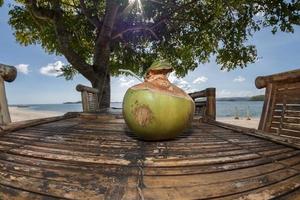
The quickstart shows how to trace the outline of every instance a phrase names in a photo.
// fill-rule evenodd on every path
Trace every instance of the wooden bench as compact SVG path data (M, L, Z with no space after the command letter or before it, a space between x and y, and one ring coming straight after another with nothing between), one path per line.
M216 89L214 88L206 88L208 89L188 94L192 97L195 102L195 115L202 118L204 122L205 121L215 120L216 118ZM98 106L98 95L99 91L97 89L89 87L82 85L78 84L76 88L77 91L81 92L83 112L88 113L99 112L100 110Z
M260 130L266 133L270 133L291 139L300 139L300 69L295 70L268 76L263 76L257 77L255 84L258 89L266 88L265 95L265 99L263 109L259 126L259 130Z

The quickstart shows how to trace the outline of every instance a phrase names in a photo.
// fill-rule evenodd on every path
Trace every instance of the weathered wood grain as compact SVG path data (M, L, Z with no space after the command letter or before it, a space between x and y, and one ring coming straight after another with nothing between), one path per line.
M295 197L295 191L300 187L296 183L300 174L300 151L293 147L245 134L249 129L237 130L215 124L193 123L192 127L174 140L154 142L145 142L137 140L118 115L100 115L94 118L90 115L63 119L10 131L0 136L0 197L4 199L117 199L180 199L229 198L251 197L257 193L264 197L264 191L269 190L269 195L287 196L291 199Z
M266 88L265 97L262 114L259 126L259 130L266 132L277 134L279 136L285 138L289 138L289 140L300 140L300 125L299 127L300 121L300 69L287 72L263 77L257 77L256 82L257 88Z

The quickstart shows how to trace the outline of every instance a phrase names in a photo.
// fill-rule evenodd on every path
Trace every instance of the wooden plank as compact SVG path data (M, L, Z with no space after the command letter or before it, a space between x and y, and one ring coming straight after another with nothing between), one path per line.
M275 102L277 103L275 104L280 104L284 103L289 104L299 104L300 102L300 96L293 96L285 97L287 96L278 97L277 95Z
M274 133L280 136L285 137L290 137L296 140L300 140L299 136L300 134L300 132L295 130L287 129L283 129L283 127L280 131L279 128L275 127L271 127L270 132L273 133Z
M284 122L282 123L287 123L298 124L299 126L300 122L300 118L286 117L285 116L282 120L281 117L273 117L272 119L272 123L276 122L279 123Z
M243 160L247 160L256 158L260 157L258 155L253 153L248 153L250 154L232 156L228 157L206 158L200 158L195 156L194 158L182 159L156 159L150 158L145 160L144 164L148 167L156 167L154 166L161 167L171 167L184 166L203 165L213 164L231 162Z
M95 188L81 187L73 184L69 185L65 183L49 180L40 179L34 178L27 176L8 173L0 169L0 184L17 188L21 188L24 190L43 195L47 195L55 197L60 197L70 199L84 199L87 197L97 199L104 199L104 195L106 191L105 186L97 186L100 188L97 190L93 189Z
M3 185L0 184L0 199L3 200L27 200L25 199L32 200L57 200L57 198L49 196L50 195L42 195L19 189L16 188Z
M286 194L297 191L296 194L300 188L300 176L298 173L298 175L290 177L281 181L274 182L274 184L262 187L258 189L235 195L225 197L221 197L220 200L227 200L238 199L242 200L243 199L256 200L275 199L280 199L280 198L280 196L284 196ZM296 199L297 200L298 200L299 195ZM277 198L275 197L279 197L279 198ZM287 200L284 198L283 198L283 199Z
M279 88L277 88L278 95L281 97L284 95L286 95L288 99L289 98L294 96L298 96L294 94L300 94L300 85L298 82L298 85L290 85L286 87L283 87L279 86Z
M8 132L14 131L22 129L29 127L31 127L47 123L53 122L70 118L76 117L76 114L70 113L69 115L68 113L62 116L54 117L39 119L30 120L18 122L12 123L9 124L4 126L0 126L0 134L2 134Z
M299 200L300 194L300 188L296 188L295 186L295 190L292 191L282 195L283 196L281 196L276 199L281 200Z
M67 198L80 198L119 199L149 197L152 191L159 199L172 197L173 193L179 198L220 197L224 195L235 195L252 190L256 190L260 187L267 187L296 175L299 162L299 152L292 148L238 132L238 131L206 124L196 124L182 135L175 140L149 143L137 140L130 136L131 132L124 134L127 130L122 123L117 125L114 121L109 124L108 120L114 120L108 117L104 120L92 119L73 119L41 125L10 133L0 137L0 144L6 145L11 148L0 154L0 174L4 174L0 178L0 184L23 191L30 191L35 193ZM68 196L63 196L68 189ZM3 177L9 177L2 182ZM216 188L221 189L216 193Z
M277 128L286 129L296 132L299 132L300 134L300 124L287 123L283 122L282 123L280 122L275 122L273 121L271 125L271 127Z
M54 159L68 161L87 162L88 163L107 164L118 165L124 165L126 166L131 163L128 160L119 158L113 158L106 156L87 156L67 155L59 155L51 153L40 152L28 150L12 149L10 152L19 154L20 155L38 157L36 158L50 159Z
M279 84L278 91L283 92L287 90L291 90L300 88L300 84L299 79L294 82L287 83L283 83L283 82Z
M268 158L262 158L262 157L255 159L241 161L224 163L208 165L194 166L169 167L145 167L144 170L144 174L147 175L172 175L189 174L210 173L224 171L234 170L239 169L256 166L262 165L268 163L280 161L291 158L298 157L300 152L296 151L290 151L292 152L287 152L276 154L277 155L268 156Z
M129 173L127 169L131 167L136 167L134 166L128 166L124 167L123 165L123 170L120 170L120 166L104 164L102 165L92 163L76 162L67 161L61 160L50 160L37 158L18 155L4 153L0 154L0 159L5 162L9 162L14 163L17 165L30 166L27 168L34 168L32 169L41 168L47 170L47 169L52 170L69 171L69 174L73 172L78 174L82 174L83 175L77 178L84 176L83 174L87 173L97 174L101 175L102 174L111 175ZM51 173L48 175L51 176ZM47 174L44 175L47 176Z
M292 84L299 82L300 72L299 68L298 70L294 70L286 72L275 74L267 76L260 76L256 78L255 83L256 87L260 89L261 88L263 88L270 84L274 83L287 84L287 85Z
M286 110L289 111L300 111L300 104L286 104ZM283 104L276 104L274 108L274 110L279 110L281 111L283 107Z
M291 118L298 118L299 120L300 116L300 112L299 111L287 110L284 112L284 118L288 117ZM278 116L276 117L281 117L282 113L282 111L275 110L274 113L273 117L276 116L274 117Z
M103 182L107 183L111 181L117 177L133 175L137 175L137 173L133 174L129 171L127 171L127 168L122 170L122 172L120 168L113 168L110 170L111 174L107 173L107 171L102 170L97 170L95 166L88 168L80 168L76 169L72 168L68 169L66 165L65 168L57 168L50 166L44 166L42 167L38 165L30 165L17 163L9 161L0 160L0 164L1 168L0 170L8 173L22 175L40 179L57 181L58 182L66 183L83 187L88 187L92 188L92 184L98 182L100 185L102 181Z
M173 187L169 187L169 183L163 187L159 188L153 188L149 185L142 189L142 193L145 199L151 199L149 198L158 199L198 199L213 198L240 193L246 191L252 190L276 183L292 177L297 176L298 172L294 170L285 169L263 175L232 181L226 182L222 182L210 184L201 184L193 186L183 186L175 188ZM297 177L297 184L299 187L299 177ZM295 179L292 183L295 185ZM285 188L286 191L291 189Z
M179 176L173 175L175 176L144 176L143 182L147 188L162 188L166 186L175 188L180 187L185 187L201 185L212 184L216 184L222 182L227 182L258 176L277 171L284 168L284 165L273 163L270 163L262 165L241 169L227 171L223 171L214 173L200 174L196 174L188 175L182 174Z
M299 149L300 147L300 141L299 141L295 138L290 138L279 136L272 133L276 133L275 131L270 133L263 131L252 129L247 128L233 125L225 123L214 121L216 122L208 122L217 126L229 129L234 130L242 134L250 135L255 137L260 138L277 143L283 144L289 146Z

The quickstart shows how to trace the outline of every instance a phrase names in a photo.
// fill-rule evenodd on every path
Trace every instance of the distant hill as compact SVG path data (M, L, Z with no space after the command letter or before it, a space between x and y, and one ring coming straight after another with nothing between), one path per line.
M258 96L246 97L231 97L217 98L217 101L264 101L264 95L256 95Z
M74 102L65 102L62 104L78 104L82 102L83 101L78 101Z
M265 95L258 95L256 96L252 96L250 99L250 101L264 101L265 97Z
M223 98L217 98L217 101L249 101L251 97L225 97Z

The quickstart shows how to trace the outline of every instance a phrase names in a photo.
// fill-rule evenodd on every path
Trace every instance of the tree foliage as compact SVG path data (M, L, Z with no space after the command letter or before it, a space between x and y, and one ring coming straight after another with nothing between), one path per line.
M95 68L97 54L101 54L97 49L103 42L97 43L101 31L107 28L105 24L105 13L108 17L113 5L117 7L117 14L113 22L111 33L108 37L110 53L109 58L110 73L114 75L119 74L118 69L122 68L129 69L138 74L142 75L152 62L158 58L168 59L176 69L177 74L183 76L190 70L194 70L199 64L209 62L210 58L215 58L222 68L230 70L239 67L243 68L256 60L257 54L255 46L249 43L248 39L256 32L266 27L270 27L273 33L280 31L293 33L293 25L300 25L300 2L294 0L290 1L280 0L199 0L139 0L135 1L119 0L102 1L98 0L54 0L50 1L42 0L17 0L15 5L10 10L10 24L13 28L16 39L22 45L40 44L49 54L65 55L70 64L65 67L65 75L69 78L75 74L74 69L84 75L87 68ZM142 1L142 11L138 5L138 1ZM67 52L66 48L72 50L72 56Z

